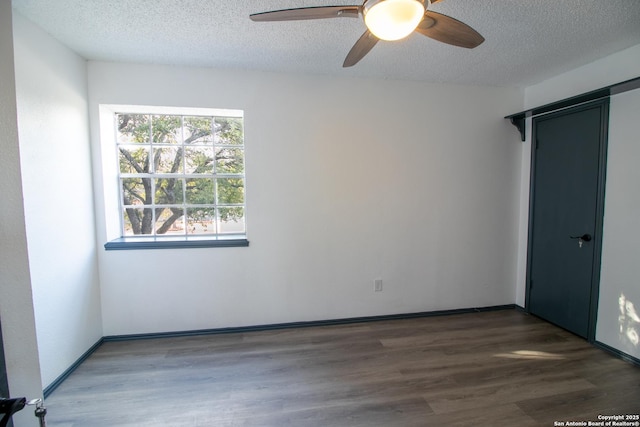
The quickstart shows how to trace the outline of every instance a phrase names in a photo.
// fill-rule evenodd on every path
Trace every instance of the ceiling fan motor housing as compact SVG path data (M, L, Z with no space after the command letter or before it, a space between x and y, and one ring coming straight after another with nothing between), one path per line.
M389 0L365 0L363 4L363 9L365 12L369 9L375 5ZM432 0L414 0L416 1L423 4L426 11L430 5Z

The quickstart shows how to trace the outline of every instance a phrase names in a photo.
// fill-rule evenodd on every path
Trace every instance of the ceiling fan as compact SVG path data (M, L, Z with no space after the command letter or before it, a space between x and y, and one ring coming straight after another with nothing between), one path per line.
M402 39L415 31L426 36L444 43L466 48L475 48L483 42L484 38L476 31L468 25L448 16L429 10L429 6L442 0L364 0L363 5L327 6L306 7L263 12L250 15L250 19L257 22L278 21L307 20L344 17L357 18L362 14L367 29L351 49L343 63L343 67L350 67L358 63L376 44L380 40L386 40L390 41Z

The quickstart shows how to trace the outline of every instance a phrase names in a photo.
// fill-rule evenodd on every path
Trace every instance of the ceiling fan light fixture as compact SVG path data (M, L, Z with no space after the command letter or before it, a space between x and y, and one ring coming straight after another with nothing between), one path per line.
M413 32L424 17L425 9L423 2L416 0L368 0L364 6L364 17L365 23L370 32L380 39L390 41L402 39Z

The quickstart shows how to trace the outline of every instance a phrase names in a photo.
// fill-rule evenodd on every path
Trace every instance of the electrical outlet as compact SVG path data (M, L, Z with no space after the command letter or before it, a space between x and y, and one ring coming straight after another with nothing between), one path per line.
M381 292L383 289L383 283L382 279L378 279L374 280L374 291L377 292Z

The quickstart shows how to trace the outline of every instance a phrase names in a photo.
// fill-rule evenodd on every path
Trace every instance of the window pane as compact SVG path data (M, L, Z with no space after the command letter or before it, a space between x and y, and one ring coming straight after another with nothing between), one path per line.
M148 172L148 168L149 148L142 146L119 146L119 155L120 173L144 173Z
M183 149L178 146L174 147L154 148L153 152L154 154L154 160L155 172L164 174L175 173L183 173Z
M151 197L150 190L151 192L150 179L148 178L121 178L121 184L123 200L122 201L123 205L138 205L151 204Z
M215 143L218 144L243 145L243 118L230 118L216 117L214 121L215 139Z
M218 229L218 233L236 233L241 234L245 232L245 225L244 208L240 207L231 207L227 208L219 208Z
M187 234L216 234L215 219L215 209L211 208L189 208L187 211Z
M213 142L212 130L213 128L211 117L184 117L184 144L205 144Z
M214 181L211 179L206 179L195 178L186 180L186 204L212 204L215 202L214 193Z
M171 144L182 143L182 123L181 116L155 115L152 118L152 134L154 143Z
M244 150L239 148L216 148L216 171L220 174L240 174L244 173Z
M145 143L149 142L150 132L150 115L132 114L117 114L117 143Z
M163 178L155 180L155 204L160 205L179 204L184 202L184 180L180 178Z
M156 233L160 235L181 235L185 233L184 228L184 210L180 207L173 207L169 208L162 208L156 209Z
M177 114L140 114L118 113L114 115L116 120L116 145L118 149L121 214L124 236L143 235L170 236L230 234L243 234L245 230L245 176L243 126L243 117L185 116Z
M217 188L218 204L244 204L244 179L240 178L217 178Z
M123 211L123 223L124 229L123 231L125 236L140 235L145 235L152 234L153 230L152 223L152 209L148 208L125 208Z
M191 174L201 174L205 173L210 174L213 172L213 147L207 147L201 146L199 147L189 147L185 148L186 173Z

